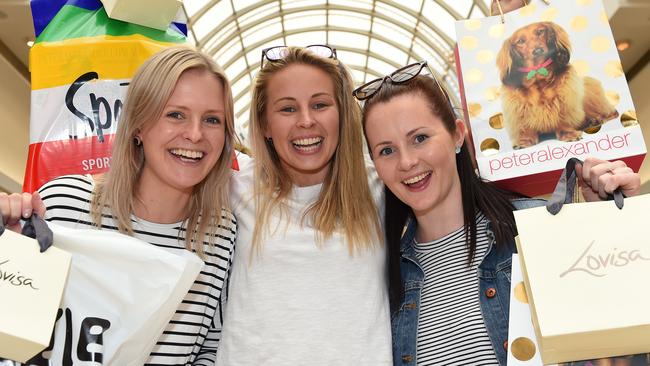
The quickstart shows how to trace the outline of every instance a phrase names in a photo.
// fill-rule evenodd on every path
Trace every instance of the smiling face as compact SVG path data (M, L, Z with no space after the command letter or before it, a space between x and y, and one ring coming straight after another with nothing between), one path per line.
M161 117L147 125L139 134L144 152L144 163L139 182L141 190L153 191L162 193L171 189L190 194L193 188L203 180L215 166L223 151L225 136L225 110L223 85L216 77L207 71L190 69L182 74L177 83L171 96L164 106Z
M331 163L339 142L339 113L332 79L326 72L314 66L302 64L292 64L273 75L269 80L266 91L267 98L265 114L266 124L265 137L270 138L283 168L291 178L293 183L300 186L314 185L323 182L329 171Z
M412 208L416 216L435 211L439 208L460 202L460 183L456 167L455 147L462 144L464 133L464 124L460 121L456 122L456 132L450 133L445 127L440 118L432 113L425 98L420 93L407 93L392 98L386 102L374 105L366 115L365 130L371 153L379 176L386 185L399 199Z

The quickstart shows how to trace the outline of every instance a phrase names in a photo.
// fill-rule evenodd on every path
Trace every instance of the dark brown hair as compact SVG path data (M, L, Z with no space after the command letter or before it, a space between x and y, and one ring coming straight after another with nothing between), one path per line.
M468 265L475 259L477 235L476 218L477 211L481 211L491 223L491 228L495 235L497 248L501 248L506 243L510 243L516 232L512 205L510 201L516 194L498 189L491 184L480 179L475 173L467 143L463 143L460 153L456 155L456 165L461 187L465 239L469 250ZM420 75L403 84L385 83L377 93L365 103L363 110L363 123L365 131L367 114L375 105L388 102L395 97L407 94L416 94L424 97L432 113L440 118L449 133L455 132L457 118L445 95L430 76ZM389 189L385 187L386 198L384 223L388 249L389 291L392 311L396 311L403 298L404 288L400 267L401 257L401 239L407 219L414 216L412 209L396 197Z

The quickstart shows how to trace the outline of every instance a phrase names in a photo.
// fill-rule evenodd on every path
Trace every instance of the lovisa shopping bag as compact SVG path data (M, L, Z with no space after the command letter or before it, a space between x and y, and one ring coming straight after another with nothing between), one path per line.
M56 177L67 174L96 174L105 172L110 168L112 142L123 106L124 97L131 78L137 69L148 57L168 46L185 43L187 28L185 22L181 20L169 24L164 31L109 18L100 0L30 0L36 36L35 44L30 51L31 88L30 142L23 190L31 192Z
M615 192L614 201L591 202L565 205L571 201L575 179L575 165L580 161L574 158L569 160L556 189L547 206L513 212L519 233L517 247L523 271L527 297L531 310L533 323L542 361L546 364L552 363L650 352L650 313L647 305L650 301L647 280L650 276L650 232L647 213L650 203L650 194L624 198L620 192Z
M45 222L34 214L23 227L23 235L5 229L0 218L0 357L16 360L23 362L31 358L46 348L49 343L57 312L67 278L71 260L71 255L56 247L51 247L46 252L45 249L52 244L52 233Z
M461 20L456 23L458 46L458 66L461 73L466 108L475 148L478 167L482 177L508 189L532 196L551 192L567 158L593 156L608 160L621 159L637 171L646 153L646 148L606 14L601 1L530 0L529 5L506 14L479 19Z
M142 365L147 359L158 338L192 285L203 266L203 262L194 254L184 250L180 256L135 238L115 232L89 229L73 229L50 223L56 246L72 255L72 263L67 285L56 318L56 323L49 346L41 353L23 365L69 365L88 362L94 365Z
M518 254L513 254L512 259L511 284L510 300L507 362L508 366L542 366L539 350L539 346L536 340L535 332L531 318L531 311L529 306L519 258ZM550 365L553 366L650 366L650 354L639 354L635 355L620 356L602 359L586 360L579 360Z

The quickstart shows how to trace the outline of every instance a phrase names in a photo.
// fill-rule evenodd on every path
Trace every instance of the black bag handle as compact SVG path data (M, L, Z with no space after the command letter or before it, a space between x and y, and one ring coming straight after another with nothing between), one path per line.
M547 211L553 215L558 214L565 203L572 203L573 196L577 178L576 165L583 165L582 161L576 158L570 158L567 162L565 167L553 193L546 205ZM609 195L614 201L616 205L619 209L622 209L624 205L624 196L620 189L616 189L613 193Z
M53 233L47 225L47 223L34 212L26 221L22 229L21 234L37 240L41 253L45 252L53 243ZM0 236L4 233L5 229L4 220L0 219Z

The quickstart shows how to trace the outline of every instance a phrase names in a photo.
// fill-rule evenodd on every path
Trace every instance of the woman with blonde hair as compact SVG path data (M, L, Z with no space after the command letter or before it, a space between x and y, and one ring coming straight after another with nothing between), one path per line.
M240 160L241 169L232 178L232 207L238 219L239 227L236 252L229 284L230 290L222 339L217 357L218 365L391 365L390 323L385 278L385 255L377 208L382 192L370 163L364 163L359 109L351 94L352 83L349 73L337 59L333 49L323 44L301 48L280 46L264 50L261 69L253 85L250 124L250 138L255 160Z
M30 216L33 209L40 214L46 213L46 220L77 228L91 227L125 233L170 251L190 250L197 253L205 262L204 267L155 346L147 363L160 365L213 364L221 326L221 294L229 268L237 222L228 209L228 180L231 174L234 112L230 84L221 68L208 56L187 47L172 47L155 54L140 67L131 81L126 97L124 109L114 142L111 169L105 176L95 181L85 176L64 176L47 183L35 195L19 194L0 196L0 204L5 222L14 227L20 218Z

